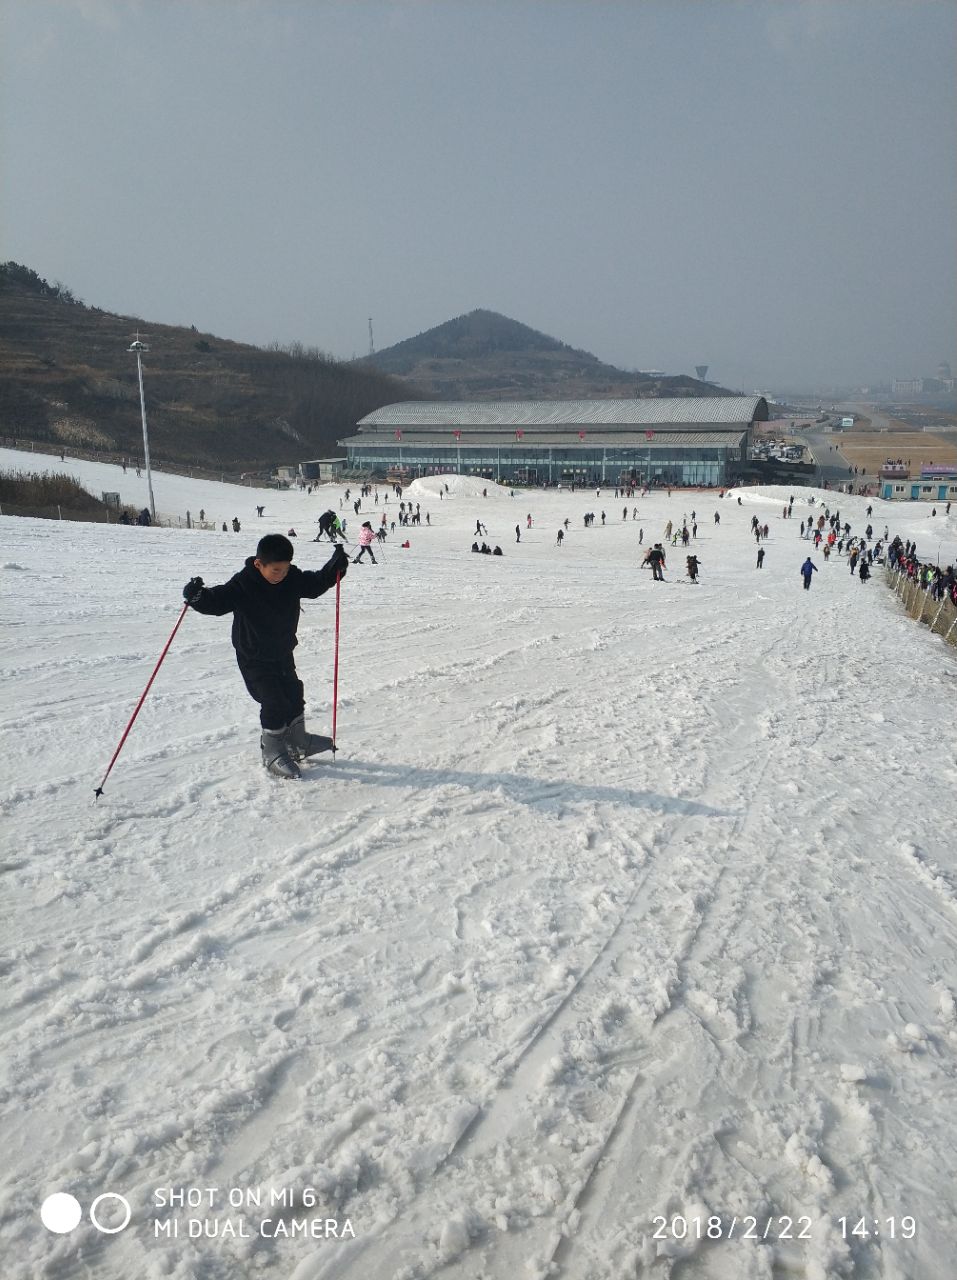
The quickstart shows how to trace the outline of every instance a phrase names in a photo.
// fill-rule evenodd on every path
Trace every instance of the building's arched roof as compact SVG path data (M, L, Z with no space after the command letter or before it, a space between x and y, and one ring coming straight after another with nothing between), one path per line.
M665 398L463 402L434 402L412 401L387 405L360 419L359 429L453 427L553 427L586 425L661 426L684 424L732 425L745 426L754 421L766 421L769 415L767 401L761 396L742 396Z

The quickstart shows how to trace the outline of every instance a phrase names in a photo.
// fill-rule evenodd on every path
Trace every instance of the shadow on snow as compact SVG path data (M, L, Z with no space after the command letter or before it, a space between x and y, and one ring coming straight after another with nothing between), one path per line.
M652 792L608 785L579 783L574 780L552 781L505 773L487 774L467 771L423 768L411 765L339 760L333 765L336 778L362 783L424 790L444 785L460 786L477 793L501 791L510 799L533 808L553 810L565 804L587 801L603 801L651 811L701 817L739 817L738 813L694 801Z

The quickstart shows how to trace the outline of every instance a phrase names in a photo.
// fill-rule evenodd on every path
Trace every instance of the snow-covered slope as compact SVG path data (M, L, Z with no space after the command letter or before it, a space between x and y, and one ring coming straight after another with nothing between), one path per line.
M814 492L782 520L783 490L615 499L611 491L482 493L471 481L419 482L409 493L432 522L389 537L378 565L352 567L342 589L338 759L312 762L298 784L271 780L259 765L257 717L234 664L227 621L188 613L97 805L90 802L181 608L181 585L195 573L214 584L238 569L260 533L297 528L297 564L318 567L329 549L305 540L322 509L340 509L341 489L275 493L155 475L157 507L243 523L241 534L0 519L2 612L3 1052L2 1273L5 1280L172 1280L588 1277L944 1280L952 1274L957 1168L957 753L955 653L904 616L880 574L864 586L833 559L801 590L799 519L831 502L861 530L866 500ZM305 602L298 657L313 729L330 729L334 600ZM638 568L638 528L645 546L696 508L702 583L682 581L679 549L662 585ZM957 555L957 525L925 507L875 503L873 525L914 538L925 557ZM4 452L0 465L65 470L142 506L146 483L112 469ZM75 1195L84 1220L60 1236L40 1225L39 1204L55 1191ZM85 1215L102 1193L121 1193L133 1212L125 1231L98 1232ZM771 524L764 569L756 570L751 515ZM504 557L469 554L477 519ZM399 507L384 489L349 526ZM204 1206L169 1209L170 1191L191 1188ZM120 1203L110 1198L95 1213L109 1227Z

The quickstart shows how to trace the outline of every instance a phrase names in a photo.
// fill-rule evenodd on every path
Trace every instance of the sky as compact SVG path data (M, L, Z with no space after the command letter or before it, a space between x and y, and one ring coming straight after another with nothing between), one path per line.
M933 374L941 360L957 362L957 6L948 2L662 0L634 3L511 0L271 1L1 0L0 257L20 262L104 309L256 343L300 341L342 358L368 353L370 316L378 350L478 307L493 309L625 368L686 372L708 363L712 379L741 390L848 385Z
M237 671L228 618L185 613L120 753L114 756L138 701L182 612L182 584L201 574L212 585L238 571L260 535L296 529L295 565L320 568L332 548L309 540L326 508L342 512L354 537L359 519L397 516L398 498L382 487L355 517L339 485L311 493L230 486L154 472L157 506L175 526L146 528L0 516L0 1253L4 1280L952 1280L957 1215L957 652L908 615L877 569L867 583L813 551L800 526L839 505L841 521L916 540L919 555L951 564L957 554L957 510L783 486L614 498L612 490L510 490L470 476L424 477L403 490L423 523L388 535L376 563L353 565L340 585L338 717L333 720L336 591L303 602L295 664L305 685L308 726L327 735L336 723L338 754L312 757L299 781L277 781L260 764L258 711ZM146 479L105 464L0 449L0 466L62 473L144 503ZM669 522L695 517L700 583L685 577L685 550L669 546L661 583L638 566ZM73 1196L80 1219L71 1230L46 1230L39 1208L53 1195ZM276 1223L335 1222L340 1236L277 1236ZM471 555L477 519L504 556ZM188 510L214 518L215 529L175 527ZM751 520L770 526L758 567ZM818 568L806 592L798 570L810 551Z

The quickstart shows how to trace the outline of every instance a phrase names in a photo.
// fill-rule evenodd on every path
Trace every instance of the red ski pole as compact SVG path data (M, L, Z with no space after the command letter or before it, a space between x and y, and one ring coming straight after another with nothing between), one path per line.
M337 573L336 584L335 634L334 645L333 703L332 716L332 734L333 752L336 752L336 741L338 674L339 660L340 604L340 593L341 575Z
M95 801L103 792L104 785L123 747L142 705L161 666L183 619L189 607L188 602L184 607L163 650L148 682L140 698L123 734L100 784L95 790Z

